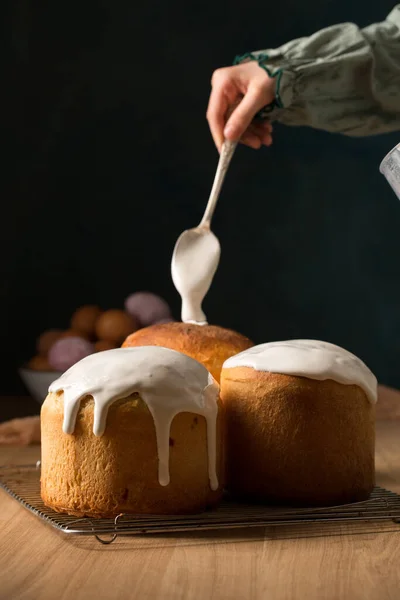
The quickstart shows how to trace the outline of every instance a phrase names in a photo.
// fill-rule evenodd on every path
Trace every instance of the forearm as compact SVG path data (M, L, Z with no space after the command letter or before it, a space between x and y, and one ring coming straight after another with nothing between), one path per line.
M363 136L400 130L400 6L398 4L383 22L361 29L353 24L343 24L327 28L309 37L292 41L276 49L255 52L241 59L255 59L276 80L276 100L270 108L270 118L288 125L307 126L354 136Z

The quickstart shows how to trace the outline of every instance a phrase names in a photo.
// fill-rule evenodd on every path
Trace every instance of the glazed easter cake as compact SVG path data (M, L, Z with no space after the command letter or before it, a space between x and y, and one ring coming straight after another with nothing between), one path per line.
M376 378L360 359L338 346L314 340L292 340L251 347L227 360L221 373L221 390L213 377L201 363L181 352L159 346L136 346L102 352L86 357L53 383L42 409L42 499L55 510L81 516L105 517L122 513L184 513L200 511L217 504L223 493L225 460L227 464L227 490L236 498L259 502L299 505L335 505L367 499L374 485L374 407L377 396Z
M72 367L51 385L41 413L42 439L42 463L41 494L46 505L58 511L80 516L109 517L121 513L187 513L201 511L216 504L221 497L224 481L222 407L219 398L219 386L203 365L183 354L161 347L119 348L90 355Z
M221 398L225 407L227 423L227 485L232 494L237 497L270 503L305 505L331 505L366 500L374 487L375 404L377 399L377 380L365 364L353 354L333 344L311 340L294 340L263 344L249 349L227 360L224 365L221 377Z

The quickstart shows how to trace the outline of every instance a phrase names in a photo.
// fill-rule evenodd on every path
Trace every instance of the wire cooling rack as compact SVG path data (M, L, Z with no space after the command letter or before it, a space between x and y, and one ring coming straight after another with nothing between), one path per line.
M110 544L120 535L134 535L157 534L272 526L318 524L358 522L389 521L400 523L400 496L395 493L379 487L375 488L369 500L363 502L327 508L299 509L242 504L224 500L218 508L201 514L180 516L128 515L120 515L113 519L99 519L81 518L57 513L44 505L40 496L40 462L35 465L11 466L0 466L0 485L6 492L43 521L66 534L87 535L95 536L98 541L104 544ZM111 535L110 539L102 539L101 535Z

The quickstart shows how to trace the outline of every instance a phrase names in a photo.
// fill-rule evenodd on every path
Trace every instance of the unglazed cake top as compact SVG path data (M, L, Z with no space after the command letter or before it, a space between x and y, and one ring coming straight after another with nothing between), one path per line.
M331 379L341 384L356 385L363 389L369 399L374 404L377 400L377 381L374 375L366 365L355 355L340 347L327 342L312 340L290 340L288 341L272 342L254 346L230 358L224 363L223 368L248 367L260 371L297 376L318 380L324 380Z
M68 434L73 434L81 400L86 396L94 397L94 418L93 433L98 436L102 436L106 428L108 409L113 402L137 392L146 404L153 418L156 432L159 463L159 481L161 485L169 485L169 443L170 427L173 419L178 413L187 412L202 415L206 419L207 427L209 474L211 489L218 489L218 482L216 472L216 425L218 410L219 387L204 366L188 356L167 348L148 346L144 347L120 348L89 355L66 371L61 377L50 385L49 392L64 392L64 412L63 431Z

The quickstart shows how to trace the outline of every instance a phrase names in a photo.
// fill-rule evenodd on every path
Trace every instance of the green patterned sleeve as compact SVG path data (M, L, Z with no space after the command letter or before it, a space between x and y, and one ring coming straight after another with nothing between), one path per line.
M236 63L246 60L257 60L260 66L276 79L276 95L274 103L266 110L271 120L294 126L308 126L332 132L338 132L352 136L364 136L400 130L400 5L397 5L383 22L360 29L356 25L347 23L326 28L311 36L292 41L279 48L251 53L237 59Z

